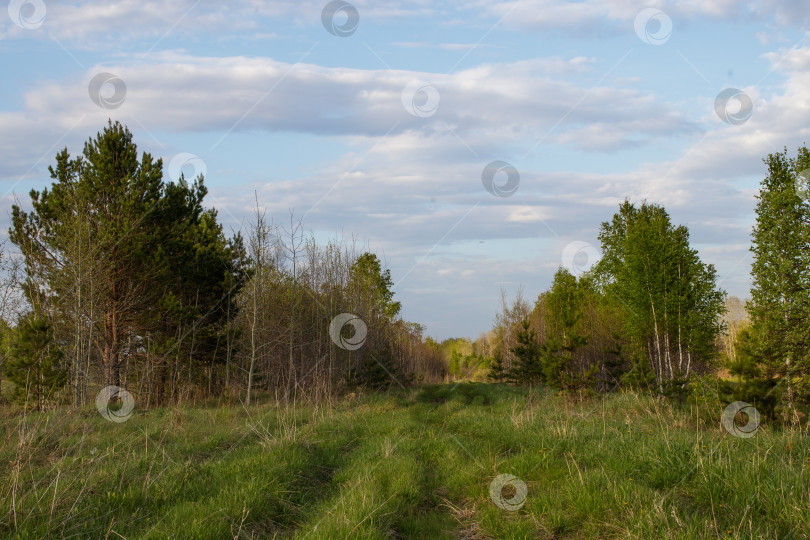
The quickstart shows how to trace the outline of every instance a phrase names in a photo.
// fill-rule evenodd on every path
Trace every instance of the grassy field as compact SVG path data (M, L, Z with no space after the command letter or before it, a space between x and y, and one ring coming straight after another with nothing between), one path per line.
M543 392L493 385L464 383L425 387L408 393L360 396L328 407L302 406L290 409L268 404L249 408L217 405L138 411L124 423L108 422L93 408L42 413L4 413L0 421L0 537L193 538L805 538L810 537L810 442L801 434L760 429L752 439L734 438L720 429L720 411L700 411L629 393L579 401ZM503 473L519 479L491 496L490 485Z

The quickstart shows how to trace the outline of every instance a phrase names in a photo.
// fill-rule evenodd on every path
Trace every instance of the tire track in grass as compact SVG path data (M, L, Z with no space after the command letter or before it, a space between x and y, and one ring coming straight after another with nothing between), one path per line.
M476 430L485 427L475 422L491 419L467 418L469 414L477 415L483 412L490 416L495 398L492 386L475 383L450 384L426 386L416 395L417 404L413 411L414 422L421 422L434 437L441 454L434 456L433 462L436 473L433 488L434 497L445 527L444 532L447 538L488 538L476 518L480 501L469 492L475 493L481 484L488 484L485 462L480 455L480 437L476 436ZM465 424L470 421L474 424L470 430Z

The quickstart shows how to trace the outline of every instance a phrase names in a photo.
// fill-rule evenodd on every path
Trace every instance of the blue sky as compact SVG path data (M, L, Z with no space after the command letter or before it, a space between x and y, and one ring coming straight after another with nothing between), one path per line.
M598 257L597 229L625 198L663 203L676 223L686 224L703 259L716 265L724 290L745 297L750 284L749 242L757 187L764 173L763 157L786 146L792 151L810 138L810 1L720 0L661 2L626 0L539 0L434 2L190 1L57 2L12 0L0 15L0 56L4 76L0 91L0 179L6 211L0 216L4 236L14 196L25 202L30 189L48 184L47 166L65 145L73 154L111 118L128 125L141 149L164 158L167 177L171 161L188 174L204 166L210 204L217 207L227 230L244 230L254 204L254 193L278 224L287 221L291 208L319 240L342 236L379 253L390 267L405 319L422 323L433 337L476 336L490 328L502 288L512 296L520 285L530 300L547 287L558 265L580 272ZM494 174L492 190L485 189L481 173L493 160L508 163L520 175L516 191L505 197L506 171ZM738 97L716 104L717 96L730 87ZM334 36L356 13L357 27Z

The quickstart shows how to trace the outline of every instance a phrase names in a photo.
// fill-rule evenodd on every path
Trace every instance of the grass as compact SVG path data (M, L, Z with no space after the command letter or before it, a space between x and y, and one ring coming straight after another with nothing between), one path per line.
M802 434L761 429L750 439L733 438L719 428L720 409L713 422L698 421L701 415L646 396L627 393L580 401L538 390L517 389L499 385L463 383L429 386L406 393L363 396L327 407L308 405L287 409L276 405L187 407L139 411L123 424L105 421L94 408L26 414L3 412L0 426L0 537L217 538L802 538L810 537L810 443ZM490 499L490 482L503 472L514 475L528 487L525 502L516 512L500 508Z

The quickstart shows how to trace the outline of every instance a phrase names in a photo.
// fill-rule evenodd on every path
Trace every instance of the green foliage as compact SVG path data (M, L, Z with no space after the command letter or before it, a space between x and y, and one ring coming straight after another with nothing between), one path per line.
M724 293L716 286L717 276L714 267L701 262L696 251L689 246L689 232L685 226L674 226L663 207L645 202L638 207L625 200L611 221L602 223L599 236L604 256L591 271L579 279L564 268L558 269L549 290L541 294L529 319L505 325L512 312L505 308L494 331L499 343L510 343L511 358L502 352L496 356L501 362L490 375L497 381L502 367L507 381L515 383L544 383L553 388L574 391L589 389L608 391L623 385L641 389L653 388L682 402L687 399L689 375L712 368L717 356L717 340L723 328L720 316L724 311Z
M107 127L86 143L82 155L72 159L65 148L56 157L56 165L49 170L55 183L41 192L31 190L32 210L29 214L14 204L10 237L24 255L27 277L25 292L33 306L48 306L57 324L71 328L91 326L97 355L104 367L105 383L118 385L124 347L152 356L159 372L162 362L190 357L206 365L221 360L225 348L219 347L226 314L234 309L232 301L244 277L244 252L240 236L226 240L214 210L204 210L201 203L207 192L201 175L190 185L181 177L178 183L164 183L162 175L162 161L145 152L140 159L130 131L119 123L110 121Z
M16 327L7 331L3 341L4 354L7 358L3 364L4 374L15 384L16 394L12 397L24 401L32 398L34 407L42 407L59 390L64 386L67 380L67 374L62 364L63 353L54 341L52 326L45 318L34 313L30 313L19 321Z
M672 226L669 216L663 207L645 202L639 208L625 200L611 221L602 223L599 238L602 244L603 257L595 268L595 276L601 289L608 298L613 298L623 313L624 329L631 342L638 348L646 350L660 391L664 391L664 382L683 379L697 367L710 365L716 357L716 340L721 330L720 315L724 310L723 293L716 285L716 268L701 262L696 251L689 246L689 233L685 226Z
M736 377L736 385L728 385L726 390L730 401L743 401L754 405L765 418L776 419L776 410L780 395L779 380L776 375L776 370L764 363L760 362L762 342L756 328L752 327L741 330L737 337L734 360L729 360L727 367L731 376Z
M698 409L704 413L704 418L716 421L718 410L722 410L728 402L726 394L727 390L721 380L712 374L705 374L692 377L690 381L689 388L690 394L689 398L691 403L697 405Z
M534 384L543 383L553 388L567 390L576 390L586 387L598 368L597 364L581 369L575 362L575 353L587 343L587 337L581 334L581 324L583 317L586 285L581 283L567 270L560 268L555 274L551 289L539 297L538 304L544 307L546 330L550 334L545 341L540 341L535 330L528 319L523 320L516 334L517 344L510 350L515 358L513 365L506 371L506 379L515 384Z
M451 375L455 376L459 374L460 370L460 362L462 358L461 354L457 351L453 351L450 355L448 366L448 371Z
M350 372L348 382L350 387L377 390L385 389L394 386L398 379L402 383L396 369L390 359L389 355L381 354L377 351L372 351L365 356L359 366Z
M578 332L579 324L583 317L586 284L580 282L567 269L559 268L556 273L546 299L550 325L553 332L544 349L543 370L547 384L554 388L574 390L586 387L598 366L593 365L585 371L578 371L574 365L574 353L588 343L588 338Z
M651 367L649 359L645 356L637 354L630 356L630 366L628 370L621 375L621 381L623 385L635 390L650 390L654 388L656 383L655 379L655 375Z
M494 402L505 398L503 387L491 384L471 382L464 382L456 384L441 384L425 385L420 388L415 398L417 402L439 404L454 400L467 405L490 405Z
M431 339L434 348L442 354L447 364L449 374L456 380L485 380L488 376L493 359L479 352L478 341L474 342L467 338L448 338L439 343L437 343Z
M490 369L487 375L488 379L495 382L502 382L505 380L507 373L504 367L502 359L500 356L498 356L492 360L490 364Z
M528 320L524 320L517 334L517 345L510 350L515 356L515 362L508 372L507 378L510 382L518 384L537 384L543 382L545 378L543 359L545 348L538 342L535 330L531 328Z
M762 182L756 209L757 218L753 233L751 250L753 254L751 299L747 306L752 322L752 332L756 335L758 360L771 374L780 376L784 386L786 405L791 410L802 398L791 385L795 378L798 382L810 374L810 342L808 330L810 321L810 202L807 197L805 180L798 174L810 169L810 151L805 147L800 147L795 158L787 157L787 150L769 155L764 161L769 172Z
M382 270L381 262L375 254L367 252L357 258L352 267L352 274L356 282L361 288L364 298L372 298L381 314L391 322L400 311L401 303L393 300L393 282L391 278L389 269Z
M608 343L603 349L604 354L601 364L602 371L601 376L601 387L602 391L615 390L623 384L629 383L631 388L650 388L655 381L648 360L640 355L634 355L629 352L631 348L623 335L618 332L612 332ZM607 303L602 301L602 305Z

